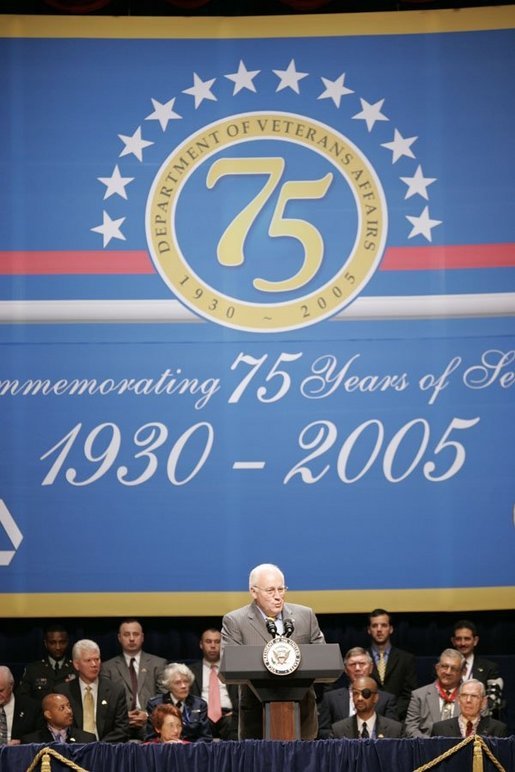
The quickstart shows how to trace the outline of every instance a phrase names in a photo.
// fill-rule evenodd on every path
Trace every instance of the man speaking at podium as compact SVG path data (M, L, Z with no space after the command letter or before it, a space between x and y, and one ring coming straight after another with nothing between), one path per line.
M313 610L303 605L285 603L285 594L287 590L283 573L278 567L272 564L260 564L252 570L249 577L249 590L253 600L250 604L225 615L222 624L222 645L266 645L277 631L278 635L287 635L298 644L324 644L325 640ZM239 739L263 739L262 705L248 686L240 686ZM307 740L316 739L318 727L315 694L312 687L300 703L301 738Z

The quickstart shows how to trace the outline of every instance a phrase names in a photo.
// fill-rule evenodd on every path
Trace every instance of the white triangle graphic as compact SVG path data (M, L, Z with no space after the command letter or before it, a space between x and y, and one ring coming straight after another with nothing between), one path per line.
M0 550L0 566L8 566L11 562L15 554L23 539L23 536L7 507L2 499L0 499L0 524L4 529L14 548L14 550Z

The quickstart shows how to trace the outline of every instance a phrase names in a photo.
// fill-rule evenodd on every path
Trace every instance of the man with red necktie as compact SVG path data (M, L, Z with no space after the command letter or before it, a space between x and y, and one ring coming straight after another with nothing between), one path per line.
M438 721L445 720L459 715L460 707L457 700L458 688L462 680L465 663L464 657L457 651L453 649L446 649L442 653L435 667L437 677L436 681L413 691L408 707L405 724L406 737L429 737L434 723Z
M507 737L507 728L505 724L489 716L482 716L482 712L486 706L486 694L484 684L477 679L468 679L458 688L458 700L460 708L460 716L434 723L432 729L431 736L466 737L474 734L485 736Z

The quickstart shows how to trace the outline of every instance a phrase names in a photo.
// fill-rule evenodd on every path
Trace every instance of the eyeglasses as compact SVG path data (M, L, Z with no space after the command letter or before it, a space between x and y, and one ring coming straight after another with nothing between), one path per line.
M280 595L284 595L288 588L285 586L276 587L264 588L254 585L253 588L259 590L269 597L273 597L276 593Z
M444 670L448 670L452 672L457 672L455 673L461 672L463 668L462 667L454 666L449 664L445 664L439 663L438 665L439 669Z

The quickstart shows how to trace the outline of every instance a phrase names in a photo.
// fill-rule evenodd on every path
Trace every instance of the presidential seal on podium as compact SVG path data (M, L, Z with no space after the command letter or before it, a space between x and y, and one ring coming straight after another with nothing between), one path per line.
M263 651L263 662L268 671L276 675L287 675L296 671L300 664L301 660L301 655L300 650L297 644L289 638L282 636L278 636L266 644Z

